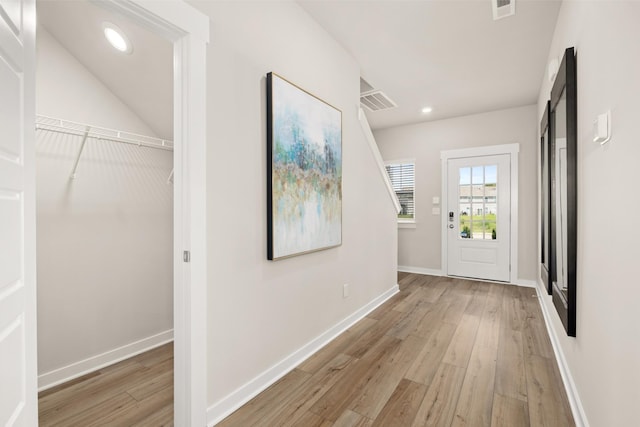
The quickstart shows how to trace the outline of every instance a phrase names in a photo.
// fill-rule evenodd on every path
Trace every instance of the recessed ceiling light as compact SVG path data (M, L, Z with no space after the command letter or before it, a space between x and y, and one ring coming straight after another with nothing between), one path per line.
M426 107L422 108L421 112L425 114L431 113L433 109L431 108L433 107Z
M133 49L132 44L124 33L120 28L113 24L108 22L104 22L103 25L104 35L111 45L113 47L120 52L128 54L132 53Z

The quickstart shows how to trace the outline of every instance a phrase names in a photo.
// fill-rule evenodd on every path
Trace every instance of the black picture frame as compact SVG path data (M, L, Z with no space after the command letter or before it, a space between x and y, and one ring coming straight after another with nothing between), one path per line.
M540 240L541 244L540 259L540 276L548 294L552 295L552 288L550 279L551 259L554 255L552 252L551 237L551 191L550 160L551 138L550 115L550 101L547 101L545 109L540 124L540 189L541 202L540 207Z
M572 47L566 49L551 92L550 111L551 148L550 153L551 201L551 239L550 278L553 303L568 335L576 337L577 245L577 209L578 180L577 173L578 160L577 145L577 72L575 51ZM566 159L559 154L562 149L566 149ZM564 163L564 168L556 166Z
M267 259L273 261L338 247L342 244L342 111L277 74L270 71L266 76L267 178Z

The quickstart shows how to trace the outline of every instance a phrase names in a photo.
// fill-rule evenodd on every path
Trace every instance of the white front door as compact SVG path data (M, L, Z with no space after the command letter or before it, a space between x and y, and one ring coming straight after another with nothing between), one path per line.
M35 256L35 29L35 0L0 0L0 348L0 426L37 426L36 307Z
M510 281L510 222L511 218L510 211L510 154L447 159L447 203L446 222L447 244L447 275L502 281Z

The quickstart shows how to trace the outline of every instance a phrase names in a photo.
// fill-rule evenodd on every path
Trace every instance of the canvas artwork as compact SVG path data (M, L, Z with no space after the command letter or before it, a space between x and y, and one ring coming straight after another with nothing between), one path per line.
M267 128L268 236L268 260L275 260L333 247L340 245L342 237L342 168L341 111L303 90L274 73L268 73L267 78Z

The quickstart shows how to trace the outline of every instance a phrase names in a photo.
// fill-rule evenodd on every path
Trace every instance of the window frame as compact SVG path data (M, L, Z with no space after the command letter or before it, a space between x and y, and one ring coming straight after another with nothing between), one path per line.
M412 189L413 197L413 218L403 218L397 217L397 221L400 228L415 228L417 211L416 194L416 162L414 158L407 158L401 159L389 160L384 162L385 170L391 184L393 190L393 182L388 170L387 171L387 166L396 165L407 165L409 164L413 166L413 185ZM397 198L397 193L394 189L394 192Z

